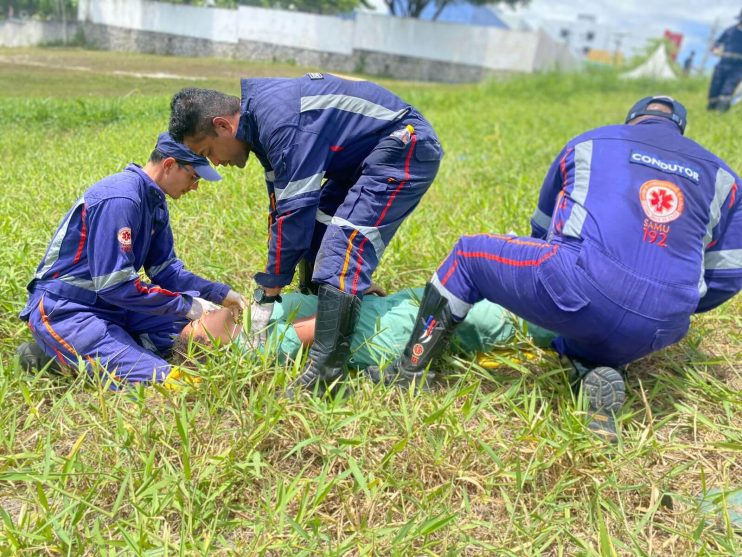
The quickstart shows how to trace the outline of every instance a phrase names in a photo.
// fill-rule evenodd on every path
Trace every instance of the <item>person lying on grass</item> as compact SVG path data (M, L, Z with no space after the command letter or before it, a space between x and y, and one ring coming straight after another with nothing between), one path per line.
M315 338L318 297L310 294L290 293L282 295L282 301L274 304L270 321L265 331L256 331L252 334L243 334L241 325L236 325L231 312L225 309L210 312L184 329L181 339L186 340L190 338L206 345L216 338L222 344L235 340L237 345L245 351L258 350L269 355L274 354L281 361L295 358L303 347L311 346ZM373 295L365 296L361 302L359 318L351 339L351 350L348 366L361 369L385 361L390 361L401 354L412 330L423 293L423 288L402 290L385 297ZM498 347L506 347L514 341L518 330L525 330L527 335L537 346L546 347L555 336L549 331L523 322L502 307L485 300L475 305L457 330L454 339L454 347L460 352L470 355L488 352Z
M54 235L34 277L28 285L29 299L19 318L28 323L35 342L24 343L18 350L21 367L28 369L51 365L84 368L92 375L108 370L103 376L112 390L124 383L166 382L174 367L164 359L170 354L175 339L187 324L218 304L236 311L246 306L245 298L226 285L211 281L189 272L175 254L166 196L176 199L198 187L200 178L215 182L221 178L205 159L175 141L166 132L161 134L145 167L130 163L123 171L103 179L87 190L68 211ZM138 274L142 268L153 284L146 284Z

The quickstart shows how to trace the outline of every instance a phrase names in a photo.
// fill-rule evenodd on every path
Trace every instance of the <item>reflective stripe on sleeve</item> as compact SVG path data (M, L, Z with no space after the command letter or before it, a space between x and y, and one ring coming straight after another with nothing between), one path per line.
M297 196L319 190L322 184L322 180L324 176L324 170L323 172L298 180L290 182L282 189L276 188L276 201L281 201L293 198Z
M581 238L581 231L587 216L587 212L584 206L588 193L591 174L591 163L593 146L592 141L586 141L575 146L575 153L574 157L575 165L575 170L574 185L570 197L574 203L569 217L563 229L563 235L577 238Z
M137 272L131 267L126 267L126 268L115 271L109 274L95 277L92 280L95 290L100 291L138 278Z
M151 278L155 277L158 274L169 266L173 264L179 260L178 258L170 258L164 262L157 265L151 267L145 270L147 275Z
M385 107L362 98L346 95L331 94L327 95L306 96L301 98L300 112L315 110L335 109L358 114L375 119L389 121L396 121L407 113L410 109L406 108L397 111L393 111Z
M316 215L315 220L320 223L326 225L330 225L333 217L332 216L325 213L319 209L318 208Z
M549 229L551 222L551 217L542 211L537 207L531 218L532 221L539 226L544 229Z
M722 168L719 168L716 176L714 192L714 196L709 207L709 220L707 226L706 233L703 240L703 247L708 246L713 237L713 230L718 224L721 218L721 209L725 199L727 198L735 182L734 177L728 172ZM704 278L706 268L705 255L704 258L704 264L702 267L698 288L702 298L707 292L707 285Z
M707 271L711 269L718 270L725 269L729 270L738 269L742 269L742 249L735 249L731 250L722 250L710 252L707 252L704 257L704 266Z
M40 279L45 275L58 260L61 247L67 232L71 219L77 208L84 204L84 198L80 197L75 203L68 213L67 216L57 231L52 240L45 258L43 266L35 276L35 278Z

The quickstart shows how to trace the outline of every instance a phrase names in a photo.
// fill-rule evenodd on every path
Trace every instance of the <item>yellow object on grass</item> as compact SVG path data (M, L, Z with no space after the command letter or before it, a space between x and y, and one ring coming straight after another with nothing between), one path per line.
M173 392L180 392L185 387L197 387L202 382L202 378L190 374L180 367L176 366L173 366L170 372L161 385L166 389Z
M534 352L530 350L506 349L500 349L490 352L477 354L476 363L484 369L499 369L504 367L508 367L508 361L518 364L522 364L528 362L537 360L539 356Z

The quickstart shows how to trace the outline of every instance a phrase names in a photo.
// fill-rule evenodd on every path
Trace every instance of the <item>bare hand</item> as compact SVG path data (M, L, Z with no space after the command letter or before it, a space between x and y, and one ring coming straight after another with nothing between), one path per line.
M377 284L372 282L370 286L364 292L365 295L374 295L382 297L386 297L387 295L386 291Z

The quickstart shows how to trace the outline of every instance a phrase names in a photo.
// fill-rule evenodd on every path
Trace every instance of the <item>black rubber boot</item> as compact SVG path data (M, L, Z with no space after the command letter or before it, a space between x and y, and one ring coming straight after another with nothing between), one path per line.
M359 298L326 284L320 284L318 292L318 308L316 320L314 341L309 351L306 365L302 373L288 389L287 396L294 397L299 390L311 391L319 396L324 395L330 385L342 376L344 366L350 354L351 338L360 313L361 302Z
M598 436L612 443L617 443L616 414L620 411L625 401L625 386L622 371L606 366L593 367L570 357L569 362L572 368L572 377L573 387L578 388L581 383L588 402L589 421L588 428Z
M32 341L23 343L17 348L16 352L19 358L20 366L27 372L44 369L45 366L47 371L57 374L61 374L62 370L57 360L47 355L44 351L42 347Z
M454 320L448 302L431 283L427 283L411 336L402 355L385 369L383 375L377 366L371 366L364 371L372 381L408 388L414 383L418 389L428 389L436 375L431 371L425 372L427 365L433 360L439 358L448 345L454 329L457 324Z
M309 295L318 295L319 284L312 281L314 263L306 260L302 259L298 265L299 277L299 289L302 294Z

